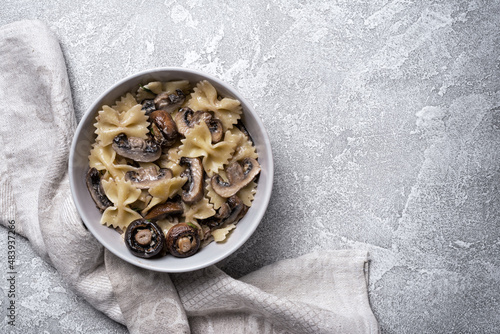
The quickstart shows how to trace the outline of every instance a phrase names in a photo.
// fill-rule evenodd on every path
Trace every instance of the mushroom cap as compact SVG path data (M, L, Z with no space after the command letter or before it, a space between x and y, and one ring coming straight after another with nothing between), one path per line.
M171 170L167 168L162 168L158 170L155 166L152 166L144 168L139 168L136 170L128 171L125 175L125 180L131 181L134 186L139 189L148 189L154 187L163 181L161 180L172 178L173 174Z
M169 113L171 113L175 111L184 103L185 99L185 95L181 89L177 89L175 94L168 94L167 92L163 92L157 95L154 101L157 110L163 110Z
M161 147L151 140L147 139L143 139L136 137L128 137L123 132L115 137L112 144L112 148L120 155L127 158L140 162L151 162L157 160L161 155Z
M188 257L193 255L197 252L200 247L200 237L198 232L192 227L186 223L179 223L170 228L166 236L166 248L173 256L178 257Z
M182 199L185 203L190 204L196 203L202 199L204 194L204 189L203 185L204 181L204 171L201 158L197 157L195 158L181 157L179 164L186 167L185 171L180 175L188 177L188 181L184 184L183 188Z
M166 243L165 237L160 227L154 222L144 219L137 219L129 224L125 232L124 239L128 249L130 250L133 255L143 258L150 258L160 253L163 249Z
M101 176L99 172L96 168L92 167L87 173L86 178L86 184L89 192L98 209L102 212L107 208L113 205L113 204L106 195L102 186L101 180Z
M156 125L159 130L161 130L161 135L163 136L163 140L161 141L161 145L165 147L172 146L176 141L178 133L176 124L169 113L164 110L154 110L149 116L152 122L152 126ZM155 134L155 137L160 135L159 134Z
M168 201L162 204L159 204L153 207L144 218L146 219L157 220L163 219L169 215L181 214L184 210L182 204L178 201Z
M151 122L149 129L153 139L155 143L162 147L166 147L167 141L164 136L162 132L155 122Z
M257 160L252 158L246 158L241 161L235 161L229 164L225 170L229 182L225 182L219 174L214 175L211 179L211 184L214 191L221 197L228 198L234 195L242 188L248 184L260 173L261 167Z

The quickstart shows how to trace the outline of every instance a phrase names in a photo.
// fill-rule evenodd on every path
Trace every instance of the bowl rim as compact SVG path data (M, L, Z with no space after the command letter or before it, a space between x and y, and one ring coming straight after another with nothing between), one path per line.
M79 122L73 136L70 150L68 166L70 186L72 197L78 213L84 224L91 233L99 242L104 247L123 260L141 268L160 272L175 273L188 272L205 268L221 261L237 251L254 233L257 228L260 224L269 204L273 187L274 169L273 152L267 132L261 119L252 106L235 88L216 77L201 71L179 67L155 67L157 68L146 69L127 76L113 84L97 97L91 105L86 109ZM246 232L243 236L236 240L235 244L227 251L220 254L200 264L191 266L185 269L171 268L165 268L149 265L147 260L137 257L135 262L131 262L129 257L125 256L123 252L116 252L112 247L108 247L106 238L98 232L94 225L86 222L82 213L86 210L78 200L75 178L76 180L74 161L78 142L78 138L89 118L95 117L95 112L101 107L104 100L114 91L119 87L131 81L135 80L138 85L140 82L140 78L149 75L153 75L160 72L181 72L202 77L202 80L207 80L219 86L223 87L239 100L243 107L243 114L247 113L251 114L261 133L268 158L266 172L268 182L258 186L262 187L259 191L263 208L257 211L252 218L256 222L248 227ZM122 247L125 251L125 242ZM122 95L128 93L125 90Z

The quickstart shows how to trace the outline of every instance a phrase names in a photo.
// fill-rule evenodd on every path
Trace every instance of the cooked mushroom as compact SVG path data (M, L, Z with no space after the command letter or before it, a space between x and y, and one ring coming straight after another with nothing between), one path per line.
M169 113L176 111L182 104L185 100L185 96L182 90L177 89L175 94L169 94L165 92L158 94L154 100L155 104L157 110L164 110Z
M127 158L140 162L151 162L157 160L161 155L161 147L157 145L154 141L150 140L146 140L139 138L135 137L131 137L127 138L126 134L122 133L115 137L113 141L112 148L120 155Z
M147 99L142 101L142 110L145 110L145 115L149 115L150 114L154 111L156 110L155 104L153 99Z
M157 123L151 122L151 124L149 128L151 134L154 142L160 146L162 147L165 146L166 148L166 142L167 142L162 132L156 124Z
M157 142L160 141L159 144L165 147L170 146L174 144L177 138L177 128L176 124L169 113L163 110L157 110L152 112L149 116L152 122L152 126L153 134ZM157 130L154 127L156 124ZM160 139L161 136L164 139ZM157 131L158 130L162 132Z
M148 189L153 187L159 184L162 180L172 178L173 175L171 170L167 168L162 168L158 170L155 166L150 166L152 167L140 168L136 170L128 171L125 175L125 180L131 181L134 186L139 189Z
M102 186L101 180L101 176L99 172L96 168L90 168L87 174L86 178L86 182L88 190L98 209L102 212L107 208L113 205L106 195Z
M229 182L224 182L220 175L216 174L211 179L211 184L213 189L219 196L227 198L234 195L242 188L248 184L260 173L261 167L257 160L250 158L246 158L242 160L242 164L238 161L233 162L225 169Z
M180 223L170 228L166 236L166 243L167 249L173 256L178 257L188 257L194 255L198 250L200 246L200 239L199 234L196 229L192 227L186 223Z
M211 133L213 143L216 143L222 140L223 135L223 131L222 122L212 116L209 112L203 111L198 111L194 113L192 109L185 107L187 108L181 108L175 117L175 121L178 129L178 132L185 136L189 130L202 121L206 123Z
M223 136L223 129L221 121L213 117L210 113L201 111L197 111L194 115L192 120L194 124L198 124L199 122L204 121L207 125L210 131L212 139L212 143L217 143L222 140Z
M230 209L231 210L229 215L222 221L222 224L230 224L238 221L246 211L245 208L247 209L249 208L245 205L244 205L242 201L238 196L234 195L233 195L226 202Z
M197 202L203 198L204 192L203 187L204 175L204 171L202 163L201 158L195 158L181 157L179 164L186 167L185 171L180 175L188 178L187 182L183 186L182 200L188 204L192 204Z
M162 204L159 204L153 207L144 218L146 219L157 220L163 219L169 215L174 215L183 213L183 207L180 201L168 201Z
M124 239L127 246L133 255L143 258L150 258L160 253L165 244L165 238L162 230L156 223L145 219L137 219L129 224L126 230Z
M247 138L252 144L252 145L256 145L255 144L252 137L250 135L248 131L242 122L240 118L237 123L236 126Z
M203 221L203 225L204 224L212 228L221 226L239 221L249 208L245 205L244 205L240 198L235 195L233 195L219 208L217 212L214 216Z

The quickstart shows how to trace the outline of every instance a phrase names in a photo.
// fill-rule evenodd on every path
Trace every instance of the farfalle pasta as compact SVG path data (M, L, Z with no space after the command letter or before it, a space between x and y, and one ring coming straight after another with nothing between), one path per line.
M257 152L241 122L242 109L239 101L228 97L221 97L213 85L205 80L192 85L187 79L167 82L153 81L139 86L135 92L129 92L118 99L112 106L103 105L96 118L95 129L96 138L89 155L89 171L86 182L91 195L102 214L101 223L124 234L125 244L134 255L145 258L170 254L177 257L190 256L212 241L223 243L251 205L257 188L256 178L260 171Z
M234 125L238 123L238 121L241 117L242 111L240 102L238 100L225 97L226 98L219 98L217 91L208 81L205 80L199 83L198 83L191 95L191 98L188 102L188 107L194 110L208 111L212 111L216 117L221 121L224 127L224 130L232 129Z
M206 173L210 176L219 171L228 161L235 152L236 146L239 138L227 131L224 138L224 141L213 144L212 142L210 130L205 122L200 122L200 124L196 125L192 130L188 132L185 139L181 140L182 143L179 154L182 156L191 157L196 157L203 156L203 165Z
M121 112L108 106L103 106L102 110L98 112L97 121L94 125L96 128L97 142L104 146L110 145L116 136L123 133L128 136L135 137L143 139L147 138L148 131L148 118L142 109L140 104L137 104L126 111Z

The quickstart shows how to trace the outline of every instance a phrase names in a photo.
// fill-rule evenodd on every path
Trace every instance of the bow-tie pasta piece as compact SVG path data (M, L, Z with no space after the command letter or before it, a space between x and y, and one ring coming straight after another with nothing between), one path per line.
M136 99L135 99L131 93L127 93L126 95L121 97L120 100L116 101L116 105L114 105L111 107L121 113L129 110L133 107L138 104Z
M115 178L124 178L126 172L136 169L132 166L128 165L124 163L119 163L116 159L117 154L110 145L104 147L98 144L94 144L89 156L89 165L91 168L93 167L100 171L104 171L106 172L104 176L106 179L110 177Z
M123 232L131 222L142 217L139 213L131 209L128 205L135 202L141 194L141 190L134 187L129 181L125 181L122 179L117 179L115 180L111 179L107 181L102 179L102 185L106 196L110 199L113 204L113 206L107 208L104 212L101 219L101 224L114 227L119 227Z
M187 177L173 177L171 178L162 180L158 185L154 187L149 189L149 192L153 197L149 204L141 213L145 215L150 209L159 204L166 202L168 198L172 198L178 194L182 191L182 186L187 182Z
M256 152L255 147L249 139L241 130L236 127L231 128L231 132L234 136L238 138L236 147L232 157L229 162L237 161L242 160L246 158L250 158L257 159L258 155Z
M229 130L236 124L241 117L242 111L241 105L239 101L235 99L225 97L220 99L216 90L209 82L205 80L199 83L194 89L190 99L187 104L188 107L195 111L201 110L202 111L212 111L217 119L221 121L225 130Z
M196 157L203 157L203 167L208 176L211 176L224 166L224 164L227 163L233 153L239 139L236 135L234 135L229 131L225 132L224 140L216 144L212 144L211 134L206 123L205 122L201 122L188 132L185 139L181 140L182 144L179 151L180 156L195 158Z
M229 232L235 228L237 226L234 224L230 224L226 226L212 231L212 235L214 239L215 242L220 242L224 241L227 237Z
M214 209L212 204L210 204L207 198L203 198L203 199L192 205L186 204L184 202L184 213L186 222L193 222L197 219L206 219L215 215L217 213Z
M159 81L150 82L145 85L141 85L137 91L136 96L136 100L141 103L145 100L154 99L158 95L162 93L173 94L179 89L186 93L190 92L190 85L188 80L179 80L177 81L171 81L163 83Z
M114 138L120 134L124 134L128 137L137 137L143 139L147 139L148 129L149 124L148 120L148 116L145 115L145 111L141 109L141 105L137 104L128 110L123 112L120 112L108 106L103 106L102 110L98 112L97 121L95 124L97 137L96 141L103 146L106 146L112 144Z
M162 92L163 88L162 82L158 81L153 81L155 82L149 82L148 84L144 85L140 85L139 89L137 91L136 96L136 100L142 103L142 101L149 99L154 99L154 97Z
M184 92L189 92L190 90L190 85L188 80L179 80L177 81L173 81L165 82L163 85L163 91L169 94L173 94L174 93L178 90L182 90Z

